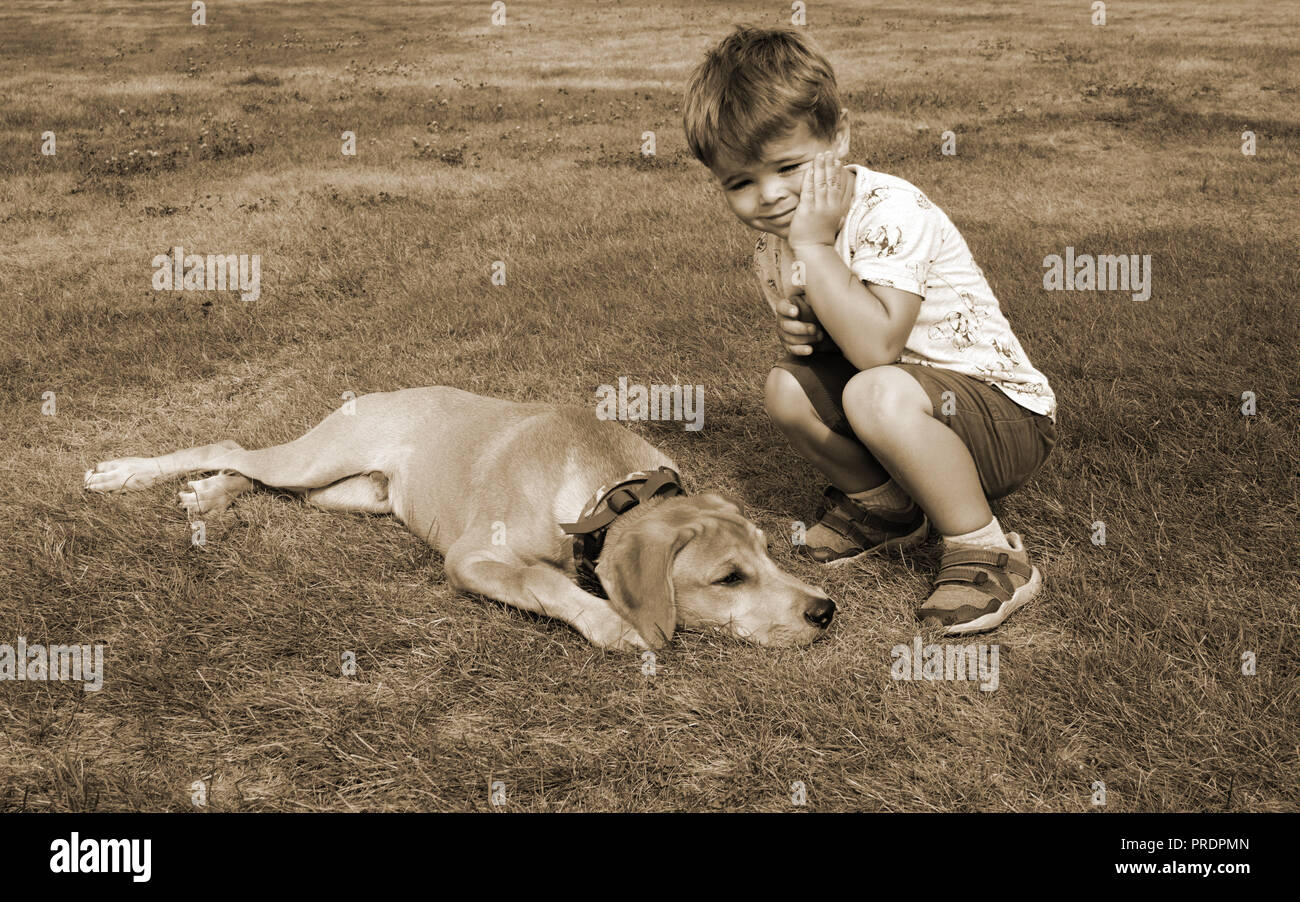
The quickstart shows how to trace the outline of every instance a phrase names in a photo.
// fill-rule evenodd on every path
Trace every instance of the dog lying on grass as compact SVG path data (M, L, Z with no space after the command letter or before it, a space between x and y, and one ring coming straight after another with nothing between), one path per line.
M822 591L781 570L767 554L764 537L734 501L715 493L685 495L668 457L619 424L599 419L588 409L490 399L450 387L426 387L360 396L293 442L249 452L230 440L150 458L123 458L101 462L85 474L85 489L96 492L133 491L192 472L215 472L178 493L181 505L194 514L217 514L255 483L298 493L315 506L330 510L391 514L442 554L451 585L522 609L562 619L598 647L621 650L662 646L678 628L714 629L764 645L806 645L825 633L836 606Z

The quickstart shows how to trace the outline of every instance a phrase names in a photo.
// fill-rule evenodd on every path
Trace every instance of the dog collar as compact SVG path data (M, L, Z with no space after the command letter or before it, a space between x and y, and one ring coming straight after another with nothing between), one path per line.
M563 531L574 536L573 549L580 587L604 598L605 594L596 573L596 564L603 547L609 526L621 515L642 503L656 497L673 497L686 494L677 472L667 466L651 471L639 471L631 473L609 487L600 486L576 522L559 524Z

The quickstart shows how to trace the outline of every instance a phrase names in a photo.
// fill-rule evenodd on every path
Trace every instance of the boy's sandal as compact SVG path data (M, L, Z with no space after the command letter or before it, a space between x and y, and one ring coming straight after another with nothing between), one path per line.
M832 565L842 564L873 552L893 548L909 548L921 544L927 536L929 528L928 519L918 506L914 508L914 514L904 521L892 520L867 510L834 486L827 486L817 513L818 525L840 536L853 545L846 549L836 549L824 546L816 547L806 544L801 547L805 555L820 563Z
M947 634L963 634L990 630L1001 624L1012 612L1032 599L1041 587L1041 574L1030 562L1023 548L1011 550L976 547L962 547L944 554L935 583L935 590L917 612L924 621L945 626ZM1008 538L1013 545L1020 545L1019 536L1009 533Z

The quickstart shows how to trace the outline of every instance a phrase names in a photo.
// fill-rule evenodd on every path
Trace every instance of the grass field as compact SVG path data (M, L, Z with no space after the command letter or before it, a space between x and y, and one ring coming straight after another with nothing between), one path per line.
M809 810L1295 811L1300 807L1299 504L1297 120L1300 12L1279 3L1111 3L1106 26L1091 26L1087 2L810 4L809 29L833 61L853 119L853 161L909 179L947 211L971 245L1029 355L1058 392L1060 443L1044 470L994 511L1024 537L1047 582L1042 596L984 641L1000 644L1000 687L890 679L891 647L912 642L938 549L826 573L773 542L776 559L841 602L832 635L810 648L773 651L703 634L679 635L647 676L637 656L600 653L566 626L448 589L439 556L389 518L331 515L272 492L248 495L207 524L207 546L195 547L172 486L119 496L82 495L82 472L96 461L234 438L250 449L293 439L354 393L438 383L515 399L594 404L596 386L616 381L703 384L706 424L631 423L678 462L691 485L736 493L771 537L810 517L822 483L786 446L762 410L762 383L779 345L747 266L755 242L684 148L679 108L687 73L734 23L784 24L788 6L683 3L514 2L497 28L486 3L208 3L206 26L191 26L188 3L7 3L0 11L0 391L5 488L0 489L0 642L104 643L107 674L99 693L68 683L0 682L0 810L193 810L194 782L206 785L208 810L490 810L488 784L502 781L509 810L792 810L791 784L803 781ZM261 254L261 299L245 303L230 291L154 292L151 259L177 245L196 253ZM1042 290L1043 258L1070 246L1080 253L1152 255L1153 296ZM641 158L642 132L655 132L658 156ZM939 153L943 131L956 133L956 156ZM356 156L340 153L342 132L356 132ZM490 281L496 260L508 264L506 286ZM341 673L342 652L355 652L359 672ZM1256 133L1256 155L1241 153L1244 130Z

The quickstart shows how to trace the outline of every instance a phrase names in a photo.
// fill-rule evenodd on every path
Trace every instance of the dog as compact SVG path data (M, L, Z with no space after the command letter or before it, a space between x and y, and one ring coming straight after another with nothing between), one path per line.
M216 514L257 483L299 494L309 503L326 510L390 514L444 555L447 580L457 589L565 621L597 647L614 650L659 648L680 628L718 631L765 646L806 645L826 633L837 606L826 593L781 570L769 557L764 536L735 500L716 493L684 494L671 459L626 428L587 409L494 399L443 385L362 395L329 415L307 434L281 445L249 452L230 440L150 458L123 458L101 462L85 473L84 487L91 492L130 492L192 472L216 472L178 492L179 503L193 515Z

